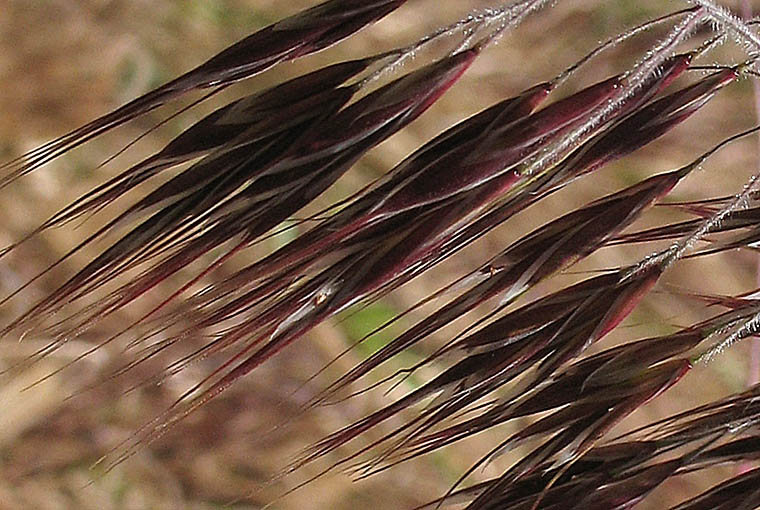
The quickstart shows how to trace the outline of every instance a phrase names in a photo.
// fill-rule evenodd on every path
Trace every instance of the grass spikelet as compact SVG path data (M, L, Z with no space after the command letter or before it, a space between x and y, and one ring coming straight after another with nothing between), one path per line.
M382 0L368 3L349 0L329 0L324 3L273 24L251 35L219 53L191 71L103 116L34 150L8 165L13 171L0 181L0 186L4 186L47 162L105 132L163 105L167 102L194 89L225 86L233 82L250 77L280 62L290 60L324 49L381 18L401 6L406 0Z
M112 426L128 432L115 447L110 434L86 434L100 471L94 486L147 459L163 467L169 458L195 474L196 456L220 450L225 456L213 485L240 478L247 484L213 496L214 501L247 496L256 507L288 503L296 491L338 472L388 493L396 474L421 465L427 474L408 476L417 494L397 507L433 510L447 505L474 510L648 509L749 509L760 506L756 464L760 459L760 387L740 365L744 341L760 334L756 273L759 174L743 139L760 131L745 126L746 81L758 79L756 20L740 18L713 0L685 0L671 6L645 1L632 10L621 1L596 6L538 0L443 3L421 15L426 0L326 0L272 21L188 71L114 110L1 165L0 191L15 194L4 248L0 327L11 354L0 353L0 378L8 387L23 386L30 395L74 374L81 383L65 406L80 402L108 417L119 405L98 406L100 392L128 393L151 417ZM57 159L84 175L96 169L100 183L24 227L11 224L25 198L43 196L48 175L35 171ZM128 123L185 98L188 102L155 126L130 125L143 133L92 170L72 151L109 132L116 139ZM15 463L14 442L32 429L14 433L12 420L0 433L0 455ZM225 450L225 441L239 437L290 449L253 455L239 443ZM0 470L0 494L17 494L1 481L48 467ZM701 403L670 406L698 380ZM302 435L300 427L312 415L321 421L319 431ZM328 489L312 504L341 509ZM139 141L164 136L148 154L137 154ZM172 448L174 436L193 437L193 448ZM183 478L183 495L203 492ZM219 103L185 123L206 101ZM629 28L608 34L609 20ZM272 463L249 469L252 457ZM735 178L747 179L743 189L731 189ZM60 412L68 427L80 421Z

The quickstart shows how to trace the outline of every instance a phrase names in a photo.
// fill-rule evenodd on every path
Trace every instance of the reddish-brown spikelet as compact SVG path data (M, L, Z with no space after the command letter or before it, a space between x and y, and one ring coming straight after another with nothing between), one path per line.
M383 17L404 4L407 0L379 0L367 2L360 0L329 0L313 8L296 14L256 32L224 50L189 72L103 116L5 165L14 170L0 181L2 187L49 161L103 133L159 107L165 103L192 90L213 87L222 87L257 74L280 62L290 60L324 49Z
M109 377L121 376L175 347L183 353L142 381L156 384L202 360L209 361L167 409L120 445L109 468L129 457L325 321L353 307L368 307L509 219L575 180L654 141L703 108L727 84L754 73L750 60L738 66L712 66L709 76L692 79L685 72L729 30L756 46L745 25L706 1L658 21L680 20L635 66L535 111L550 93L604 47L552 79L497 103L436 136L376 180L328 207L316 201L368 152L409 125L451 88L491 44L548 1L519 0L469 16L402 48L325 67L235 101L202 118L160 150L81 197L0 253L4 257L37 234L113 205L123 211L1 302L17 304L27 289L110 235L118 235L111 245L2 328L2 333L44 336L48 342L6 372L16 374L136 303L149 306L79 354L66 367L128 333L136 355L119 362ZM759 303L746 295L724 296L715 291L681 293L726 311L677 331L627 343L581 358L624 320L675 263L686 257L755 246L757 207L737 210L757 199L753 180L742 197L684 201L677 206L700 219L619 235L709 156L746 132L726 140L689 165L642 181L559 216L527 234L516 225L502 251L479 257L458 281L446 283L401 315L411 314L452 289L460 293L307 398L305 408L326 402L386 362L494 298L500 299L479 322L437 345L397 374L413 375L418 384L401 397L332 432L306 449L285 469L288 473L333 453L366 434L372 438L310 479L354 462L353 473L365 477L504 424L514 427L434 505L459 501L470 510L632 508L667 480L760 457L758 387L668 418L603 443L611 430L719 351L756 331ZM4 165L0 189L93 138L193 90L210 89L194 106L236 81L330 46L406 4L405 0L330 0L258 31L189 72L111 112ZM559 290L533 287L610 243L682 238L677 243L642 260L615 261L614 269ZM759 502L755 471L748 471L674 508L755 508ZM533 446L499 477L453 492L464 479L503 452L530 441ZM231 268L279 225L301 212L297 232L286 244ZM718 35L691 52L680 43L706 17L713 17ZM731 239L719 237L708 250L689 250L704 234L739 230ZM414 56L428 60L402 76L400 63ZM517 308L508 308L529 289L543 295ZM173 284L172 294L150 301L153 289ZM149 189L131 204L121 202L140 185ZM621 45L639 27L603 46ZM678 77L687 83L677 90L665 91ZM407 419L379 430L403 413ZM131 277L113 285L115 274ZM188 163L174 175L164 171Z

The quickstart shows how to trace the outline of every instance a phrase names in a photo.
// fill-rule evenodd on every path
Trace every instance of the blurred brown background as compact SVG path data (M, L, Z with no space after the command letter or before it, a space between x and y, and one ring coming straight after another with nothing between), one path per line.
M28 390L21 389L66 364L149 307L143 302L16 376L0 379L0 509L46 509L259 508L294 483L289 480L266 483L301 448L390 400L380 391L291 420L290 425L272 432L321 386L318 382L293 395L307 378L363 333L486 259L487 255L558 214L653 174L681 166L726 136L757 122L751 82L734 83L689 121L659 141L530 209L462 254L365 312L323 325L162 438L105 475L93 463L170 404L209 368L197 365L166 384L124 391L165 366L167 359L157 359L121 379L99 383L96 388L71 399L66 398L133 354L113 344ZM6 161L107 111L189 69L250 32L316 2L260 0L6 0L0 3L0 160ZM483 107L557 74L614 33L680 6L680 2L567 0L535 16L480 58L466 76L420 120L373 151L328 193L325 201L345 195L382 173L431 136ZM58 209L120 169L149 155L182 129L227 100L342 57L356 57L408 43L474 9L495 5L493 0L411 0L407 6L338 47L277 69L240 85L159 128L106 168L96 169L99 163L179 107L173 106L143 118L48 165L0 193L0 240L4 245L17 240ZM440 496L462 471L509 432L503 428L356 484L344 475L331 475L275 504L275 508L410 508ZM735 293L751 290L756 285L757 254L739 251L678 264L654 292L602 346L670 331L705 317L705 309L677 292ZM667 395L638 413L626 427L742 389L748 381L749 344L738 346L711 366L700 368ZM756 140L745 140L724 150L674 191L673 199L683 200L735 194L757 166ZM76 229L70 225L34 239L0 260L0 295L7 294L65 253L103 220L95 220ZM631 40L596 60L557 93L558 97L631 66L662 31ZM607 249L539 289L543 292L582 277L579 272L629 263L655 250L655 245ZM96 253L89 249L69 261L1 311L4 323ZM686 477L657 491L645 508L657 508L716 482L727 470L710 477ZM45 338L2 338L0 367L11 367L45 344ZM371 346L351 353L332 366L320 383L327 382L362 358ZM710 55L705 61L736 62L745 57L730 43ZM416 359L466 324L438 335L399 363ZM497 475L511 460L506 458L474 475L478 479ZM674 213L660 210L646 216L639 225L653 225ZM299 479L320 470L310 466ZM738 11L741 2L722 2Z

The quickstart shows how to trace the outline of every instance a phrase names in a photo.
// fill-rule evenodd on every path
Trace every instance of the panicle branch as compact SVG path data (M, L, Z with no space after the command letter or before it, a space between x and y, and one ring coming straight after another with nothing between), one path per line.
M551 79L517 92L442 132L358 192L296 223L309 226L283 245L218 280L211 277L324 194L365 155L416 120L454 86L476 60L532 14L549 8L550 0L517 0L480 10L395 50L327 66L232 102L201 119L157 152L72 203L0 253L4 257L34 236L88 214L97 214L145 182L153 188L43 271L0 301L0 305L15 302L31 285L88 247L127 226L129 230L72 276L0 329L5 336L25 331L47 335L52 340L3 375L24 370L180 275L179 287L55 372L132 333L127 349L138 351L105 377L117 379L174 347L192 344L184 354L131 388L159 383L206 359L220 359L161 413L130 436L103 460L109 471L324 322L355 306L368 306L567 185L661 137L705 106L722 88L751 73L760 40L751 26L711 0L689 0L696 6L670 12L608 39ZM758 212L747 207L760 193L760 174L755 174L737 196L679 204L700 219L627 234L622 233L723 146L759 130L757 126L726 139L681 168L652 176L560 215L481 258L475 266L354 344L445 296L451 298L311 396L302 410L342 401L433 364L439 372L385 406L334 431L302 451L282 472L283 477L350 445L400 416L407 417L309 479L343 468L361 479L520 418L533 420L507 434L428 509L453 501L466 502L468 510L606 508L631 508L669 478L760 455L758 388L686 412L602 444L613 427L742 339L760 333L760 304L747 296L700 296L702 301L728 310L677 331L585 354L622 323L679 259L751 246ZM131 102L0 167L0 189L93 138L197 89L216 90L333 45L408 4L405 0L330 0L257 31L189 72ZM526 292L614 242L677 239L669 247L520 304ZM557 88L605 51L664 22L673 26L628 70L556 99ZM483 316L412 364L343 398L353 383L368 381L376 370L476 309L488 306ZM673 507L678 510L731 507L760 499L753 470ZM677 89L694 62L722 42L730 31L754 58L737 66L709 65L711 73ZM535 446L496 478L456 491L478 468L526 443ZM744 228L743 237L694 253L693 248L710 234ZM450 37L441 57L402 73L404 63ZM708 18L718 30L695 50L677 52ZM181 164L189 165L157 185L155 177ZM185 270L213 252L200 270ZM131 275L111 288L117 275Z

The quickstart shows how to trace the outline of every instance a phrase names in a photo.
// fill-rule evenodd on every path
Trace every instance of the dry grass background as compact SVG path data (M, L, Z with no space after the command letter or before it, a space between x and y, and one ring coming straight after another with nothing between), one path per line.
M163 385L124 390L161 368L167 359L157 359L117 381L107 381L74 398L66 398L130 355L113 345L26 391L21 389L69 361L130 318L126 312L14 379L3 379L0 388L0 509L40 509L259 508L289 485L280 483L255 491L300 448L388 401L381 391L293 420L290 426L264 436L275 425L286 420L318 385L293 393L304 381L363 331L475 266L496 250L559 213L630 184L636 179L681 166L722 138L756 122L750 81L728 86L711 104L663 139L600 172L590 183L581 181L536 208L531 208L440 268L408 285L368 312L321 325L304 341L272 360L167 435L106 475L91 467L96 460L172 402L202 371L200 366ZM190 68L241 37L314 2L259 0L5 0L0 7L0 160L10 159L111 109ZM566 0L532 18L484 55L460 82L421 119L370 153L329 193L328 200L350 192L387 169L434 134L480 108L557 74L607 37L652 16L672 10L675 2ZM107 168L95 169L101 161L164 117L152 114L40 170L0 193L0 240L7 245L92 186L153 151L222 101L341 57L357 57L409 42L475 8L494 4L488 0L417 0L338 47L277 69L238 86L157 130ZM503 428L355 485L342 475L330 476L276 504L276 508L409 508L440 496L460 473L507 432ZM670 331L704 317L704 308L674 291L681 289L721 293L743 292L756 287L757 255L739 251L682 263L602 346ZM709 368L700 368L666 396L636 413L628 426L742 389L747 382L749 345L740 345ZM727 149L676 189L674 200L734 194L757 166L756 140L745 140ZM0 292L7 293L62 255L94 227L88 223L77 229L65 227L35 239L0 261ZM565 94L630 66L656 33L629 42L595 62L558 93ZM606 250L540 288L544 290L580 278L576 272L628 263L655 249L653 245ZM657 491L648 507L657 508L716 482L723 472L712 479L684 478ZM45 343L43 338L3 338L0 347L0 366L10 366ZM30 297L41 296L95 252L90 250L34 285ZM353 365L364 354L357 350L330 369L332 376ZM729 44L710 56L725 62L743 58ZM0 317L6 320L25 306L21 301L6 308ZM480 477L494 476L509 458L476 474ZM655 211L639 224L651 224L673 212ZM448 329L420 349L429 349L452 334ZM129 309L135 315L151 303ZM738 9L739 2L723 4Z

